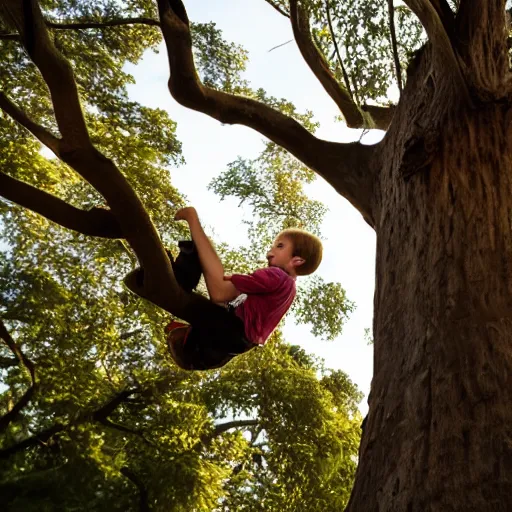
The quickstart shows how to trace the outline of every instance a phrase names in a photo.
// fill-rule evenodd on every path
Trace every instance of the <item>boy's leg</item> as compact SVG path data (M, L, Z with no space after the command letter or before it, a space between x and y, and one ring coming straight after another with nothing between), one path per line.
M210 241L203 230L196 211L193 207L181 208L176 214L175 220L184 220L188 222L192 238L195 244L198 254L209 295L214 302L224 302L234 298L239 294L231 283L224 280L224 269L222 263ZM231 292L232 296L228 296Z
M173 261L171 254L168 252L169 257L171 261L175 277L181 288L188 292L192 292L197 286L202 274L202 270L197 250L193 241L181 241L177 243L180 251L176 259Z
M174 260L169 250L165 250L171 262L176 279L181 288L188 292L192 292L198 285L202 271L197 251L192 241L181 241L177 244L180 250L178 257ZM144 298L144 269L138 266L124 278L125 285L133 292Z
M196 325L178 327L170 332L167 339L171 355L174 360L181 368L189 370L204 370L218 368L223 366L234 357L247 351L256 346L246 341L243 322L237 317L222 307L211 305L215 307L205 317L203 323Z

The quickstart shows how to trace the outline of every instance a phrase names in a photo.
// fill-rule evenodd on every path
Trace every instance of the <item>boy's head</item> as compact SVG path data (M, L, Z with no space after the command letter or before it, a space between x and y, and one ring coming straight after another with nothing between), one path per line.
M277 237L271 249L267 255L267 259L270 266L277 266L291 274L302 276L312 274L318 267L322 259L323 246L319 238L312 234L297 228L290 228L281 232Z

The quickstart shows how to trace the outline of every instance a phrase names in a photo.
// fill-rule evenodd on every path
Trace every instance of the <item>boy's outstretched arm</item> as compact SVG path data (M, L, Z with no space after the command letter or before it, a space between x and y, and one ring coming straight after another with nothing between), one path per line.
M224 279L224 268L213 246L203 230L196 210L192 207L188 207L178 210L175 216L175 220L185 220L189 225L192 238L196 246L210 299L214 302L219 303L230 301L237 297L240 293L230 281Z

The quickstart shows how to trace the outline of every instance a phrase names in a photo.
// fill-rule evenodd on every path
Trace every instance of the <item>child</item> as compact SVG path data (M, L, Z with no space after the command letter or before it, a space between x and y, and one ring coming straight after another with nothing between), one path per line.
M180 254L173 265L177 281L187 292L196 287L202 271L211 302L228 305L217 309L199 324L189 325L174 321L166 327L170 352L178 366L190 370L203 370L221 367L234 357L259 345L263 345L290 307L295 296L295 276L312 274L317 268L322 259L322 245L317 237L299 229L289 229L280 233L267 254L268 268L260 269L249 275L225 276L222 263L204 232L195 209L189 207L180 209L174 219L188 222L193 242L180 242Z

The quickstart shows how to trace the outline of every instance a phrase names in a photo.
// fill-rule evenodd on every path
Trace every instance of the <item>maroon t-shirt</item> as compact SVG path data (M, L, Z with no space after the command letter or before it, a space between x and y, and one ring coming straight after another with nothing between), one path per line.
M296 292L295 279L278 267L267 267L248 275L236 274L232 276L231 280L234 286L242 293L247 294L247 299L235 309L235 314L244 322L246 338L250 341L257 344L264 344L272 332L277 326L293 302Z

